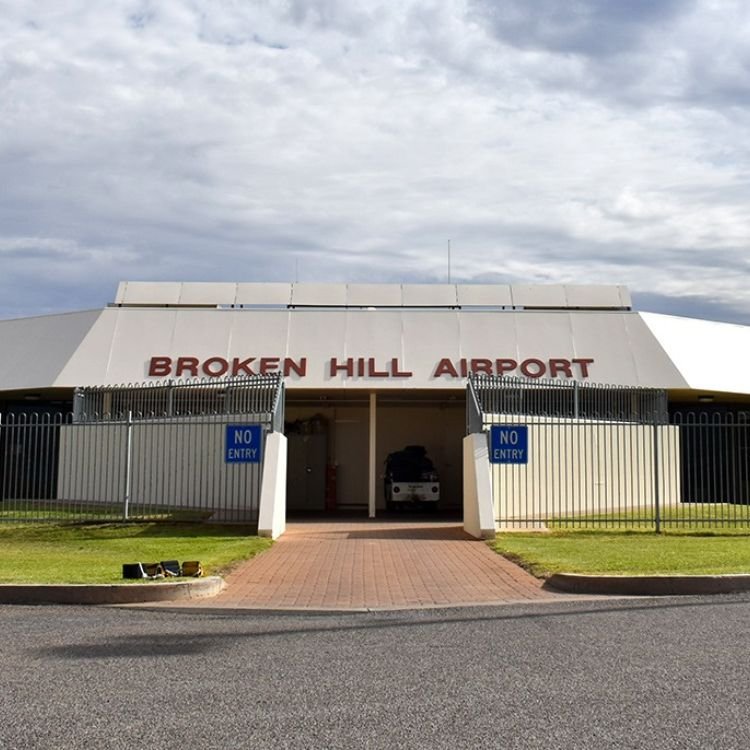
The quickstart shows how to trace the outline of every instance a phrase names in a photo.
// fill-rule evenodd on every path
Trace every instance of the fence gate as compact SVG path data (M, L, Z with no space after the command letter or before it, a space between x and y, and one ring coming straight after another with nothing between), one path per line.
M198 520L257 522L266 433L284 429L284 384L279 374L239 379L193 381L77 389L71 414L7 414L0 426L0 521L63 520L103 520L117 518L170 518Z
M487 432L496 520L500 528L551 528L571 526L615 527L626 526L671 530L690 527L750 525L750 420L745 413L709 417L692 413L669 414L667 396L664 390L523 379L480 375L469 379L467 399L467 432Z

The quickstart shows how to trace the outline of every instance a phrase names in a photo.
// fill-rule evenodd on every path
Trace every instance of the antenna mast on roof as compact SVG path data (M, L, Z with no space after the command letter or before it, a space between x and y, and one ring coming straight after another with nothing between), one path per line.
M448 283L451 283L451 241L449 238L447 247L448 253Z

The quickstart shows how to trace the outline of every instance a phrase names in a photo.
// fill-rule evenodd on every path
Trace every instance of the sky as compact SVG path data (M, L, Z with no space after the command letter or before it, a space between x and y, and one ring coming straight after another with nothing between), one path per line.
M304 0L106 0L0 0L0 319L100 307L114 300L119 280L409 282L519 283L600 283L628 285L638 309L750 324L750 4L741 0Z

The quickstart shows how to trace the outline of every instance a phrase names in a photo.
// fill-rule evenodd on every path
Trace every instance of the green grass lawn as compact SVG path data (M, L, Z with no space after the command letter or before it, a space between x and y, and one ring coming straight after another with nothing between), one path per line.
M718 529L730 533L732 529L740 529L742 533L750 533L750 505L742 505L723 503L683 503L661 507L660 513L662 529L666 531L676 531L684 529L699 531ZM653 512L651 507L642 509L614 509L607 513L559 516L549 519L547 526L555 529L576 528L603 529L627 526L633 529L654 529Z
M123 520L123 508L112 504L74 503L67 504L49 501L7 500L0 503L0 521L13 521L30 524L55 522L82 523L118 522ZM135 522L150 521L194 522L208 520L211 515L210 511L153 507L149 507L146 514L140 506L136 506L130 511L129 519Z
M244 526L174 523L120 523L77 525L61 524L9 524L0 525L0 583L122 583L122 563L199 560L206 575L224 573L239 561L249 558L269 547L272 541L254 536L254 530Z
M581 531L575 530L544 533L500 533L495 541L490 543L495 551L517 562L538 577L545 577L556 572L641 575L656 574L703 574L750 573L750 533L666 533L658 535L652 532L632 531Z

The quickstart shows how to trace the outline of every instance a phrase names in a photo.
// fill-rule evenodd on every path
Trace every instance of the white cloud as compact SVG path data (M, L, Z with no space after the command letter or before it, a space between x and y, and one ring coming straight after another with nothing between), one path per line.
M6 314L34 314L42 293L47 309L95 306L110 301L121 278L264 280L291 278L298 260L301 279L443 279L447 241L452 239L454 278L625 283L649 300L668 294L720 299L733 316L750 313L743 289L750 232L748 218L748 10L741 2L636 2L619 5L616 17L599 13L600 3L542 4L412 0L402 4L332 0L247 3L231 0L205 5L194 0L6 2L0 18L0 169L4 177L0 209L0 289Z

